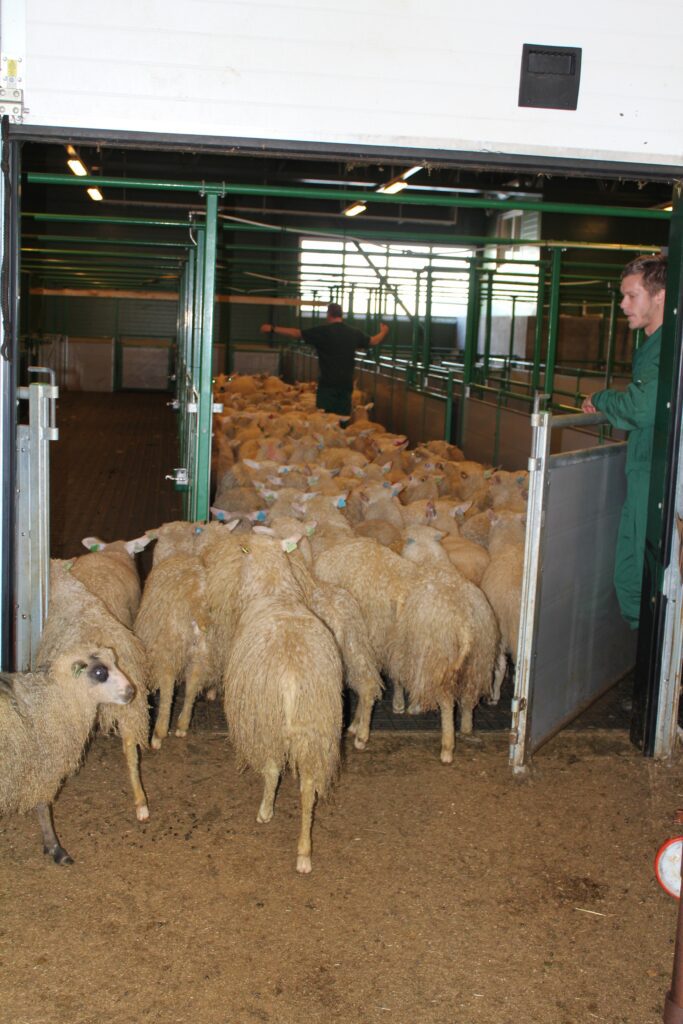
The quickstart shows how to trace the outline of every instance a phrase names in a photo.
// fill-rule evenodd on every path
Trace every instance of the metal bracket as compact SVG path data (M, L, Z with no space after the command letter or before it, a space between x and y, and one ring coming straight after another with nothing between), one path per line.
M173 481L177 489L189 487L189 473L187 468L180 467L174 469L173 474L169 474L165 475L165 479Z
M528 471L531 473L536 472L541 470L542 466L542 460L539 458L530 457L528 461Z
M224 406L223 403L213 403L212 408L212 413L222 414L224 410Z
M23 89L12 87L0 87L0 116L8 116L11 123L23 123L24 115L29 113L29 109L24 107L23 93Z

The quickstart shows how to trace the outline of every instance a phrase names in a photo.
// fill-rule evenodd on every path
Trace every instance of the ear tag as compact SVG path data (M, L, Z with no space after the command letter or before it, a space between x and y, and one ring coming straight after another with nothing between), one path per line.
M203 531L203 527L200 526L196 526L194 530L195 535L200 535Z
M255 517L255 522L265 522L267 518L267 514L265 510L257 510Z
M318 524L314 522L305 526L305 532L307 537L312 537L315 533Z
M220 509L211 508L211 512L214 516L219 522L224 522L226 517L224 511Z
M297 543L291 539L287 539L282 541L282 548L287 554L291 553L297 549Z
M346 499L343 497L341 497L336 500L335 505L338 508L345 508L347 503L346 504Z

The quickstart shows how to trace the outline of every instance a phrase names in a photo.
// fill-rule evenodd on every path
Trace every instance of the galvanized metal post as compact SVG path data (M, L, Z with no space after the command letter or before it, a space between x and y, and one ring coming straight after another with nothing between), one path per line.
M421 360L423 368L423 373L425 373L430 364L431 358L432 301L433 289L433 274L431 266L427 269L426 307L422 343Z
M214 326L216 251L218 195L208 194L206 201L206 221L204 234L204 249L202 291L203 295L200 344L198 355L198 377L196 385L199 393L197 436L197 457L194 486L195 518L208 521L210 497L210 470L213 402L212 386L213 330Z
M508 355L508 359L511 360L514 355L514 339L516 315L516 296L512 296L511 301L511 316L509 340Z

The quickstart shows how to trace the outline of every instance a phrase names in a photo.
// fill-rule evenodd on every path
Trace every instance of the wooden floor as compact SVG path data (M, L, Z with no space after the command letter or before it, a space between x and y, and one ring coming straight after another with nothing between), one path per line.
M70 557L83 553L81 541L86 536L97 536L107 541L136 538L148 529L182 516L182 497L165 477L177 464L177 415L165 404L171 399L168 394L144 392L108 393L63 392L58 400L57 417L59 440L51 445L51 550L53 557Z

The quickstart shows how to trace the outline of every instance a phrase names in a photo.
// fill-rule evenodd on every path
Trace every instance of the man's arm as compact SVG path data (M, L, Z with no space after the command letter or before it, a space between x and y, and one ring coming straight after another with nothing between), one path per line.
M374 335L369 337L370 345L375 346L381 343L389 332L389 326L385 323L381 323L379 331Z
M267 323L262 324L260 329L262 333L271 334L275 334L292 338L294 340L302 340L302 333L300 329L295 327L287 327L279 326Z

